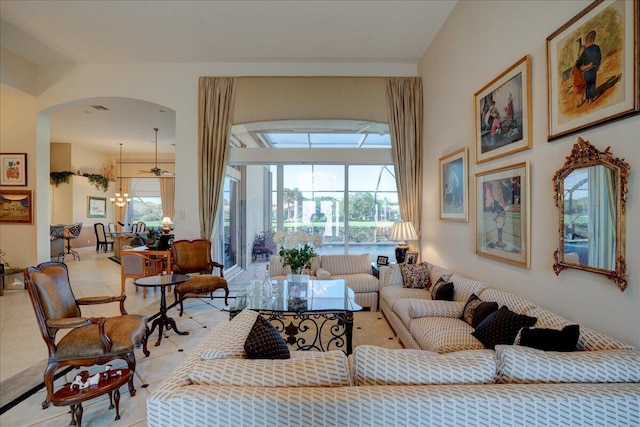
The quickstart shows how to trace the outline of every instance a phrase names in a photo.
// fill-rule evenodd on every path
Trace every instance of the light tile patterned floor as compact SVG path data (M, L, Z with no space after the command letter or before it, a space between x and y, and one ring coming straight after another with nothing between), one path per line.
M157 336L157 330L149 340L150 357L145 358L141 350L136 351L137 366L135 376L136 395L131 398L126 387L121 388L122 397L120 403L121 420L114 422L115 412L108 409L108 395L103 396L84 403L83 426L146 426L146 398L158 383L182 361L188 353L208 332L208 328L220 321L228 319L228 312L222 311L223 299L185 299L185 314L180 318L176 309L172 309L169 314L177 320L178 329L191 332L189 336L181 336L169 331L158 348L154 346ZM44 372L47 350L39 331L26 290L8 290L0 299L0 383L19 374L26 368L40 363ZM73 288L77 297L95 295L118 295L120 291L120 266L108 259L109 254L97 254L90 248L85 248L81 253L81 261L67 259ZM43 389L0 416L0 426L67 426L71 418L67 407L50 407L43 411L40 406L45 394ZM354 345L373 344L394 348L401 347L381 313L364 313L355 313ZM137 291L128 279L126 291L127 298L125 306L130 313L154 314L159 304L160 291L150 291L144 300L141 291ZM83 315L119 315L117 303L83 309ZM57 387L71 380L77 371L72 372L56 381ZM98 372L101 368L95 367L90 372ZM41 373L34 380L42 381Z

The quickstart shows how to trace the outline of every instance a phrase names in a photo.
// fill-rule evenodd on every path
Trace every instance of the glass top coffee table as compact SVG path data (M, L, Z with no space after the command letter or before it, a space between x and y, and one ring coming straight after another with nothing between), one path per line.
M248 286L236 299L236 304L230 308L230 319L244 309L257 311L273 324L289 344L298 350L315 350L320 351L341 350L348 354L352 353L353 321L353 312L362 310L362 307L355 303L353 290L348 287L346 281L341 280L310 280L307 286L302 288L285 280L272 281L272 296L268 298L262 297L262 283L257 281Z

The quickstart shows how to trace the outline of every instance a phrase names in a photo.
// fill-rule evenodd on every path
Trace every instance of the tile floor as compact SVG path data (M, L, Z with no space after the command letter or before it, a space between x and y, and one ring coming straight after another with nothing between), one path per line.
M146 426L146 398L165 376L184 360L185 356L206 334L208 328L220 321L228 319L228 313L223 311L223 299L212 300L191 298L185 301L185 314L180 319L176 310L172 309L169 314L176 319L178 328L191 334L187 336L177 335L171 331L166 332L159 347L154 346L157 336L157 329L149 340L150 357L146 358L140 349L136 351L137 364L134 382L137 392L134 398L130 396L127 387L121 387L120 414L122 418L114 422L115 412L108 409L107 395L85 402L82 423L86 426ZM41 337L27 292L22 289L5 291L4 296L0 297L0 383L19 374L29 367L41 364L43 373L47 355L46 347ZM77 297L95 295L118 295L120 291L120 266L108 259L109 253L96 254L92 248L85 248L80 251L81 261L74 261L67 257L72 287ZM46 392L42 389L0 416L0 426L67 426L70 420L69 408L51 406L45 410L40 407ZM354 333L354 345L363 344L362 338L366 335L366 343L381 345L391 348L402 348L381 313L356 313L356 327ZM149 316L157 312L160 296L160 291L148 291L145 300L128 279L126 291L127 299L125 305L129 313L141 313ZM119 315L118 304L108 304L103 306L83 307L83 315L92 316ZM60 386L73 379L77 371L73 371L56 381L55 386ZM102 369L95 367L89 370L91 374ZM122 362L121 366L114 363L114 368L127 366ZM250 275L256 274L252 267ZM367 333L359 334L365 328Z

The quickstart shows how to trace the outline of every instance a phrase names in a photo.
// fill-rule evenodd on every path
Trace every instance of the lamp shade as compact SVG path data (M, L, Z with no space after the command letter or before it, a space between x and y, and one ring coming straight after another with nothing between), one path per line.
M401 241L418 240L418 237L412 222L406 221L402 221L394 223L391 235L391 240L397 241Z

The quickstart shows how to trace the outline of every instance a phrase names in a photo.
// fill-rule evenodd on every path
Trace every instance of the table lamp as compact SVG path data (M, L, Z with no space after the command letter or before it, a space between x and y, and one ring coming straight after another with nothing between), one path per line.
M406 241L409 240L418 240L418 236L412 223L408 221L395 222L391 234L391 240L400 241L395 250L396 262L399 263L403 263L409 247Z
M164 217L161 224L162 226L162 230L164 234L169 234L173 228L173 223L169 217Z

